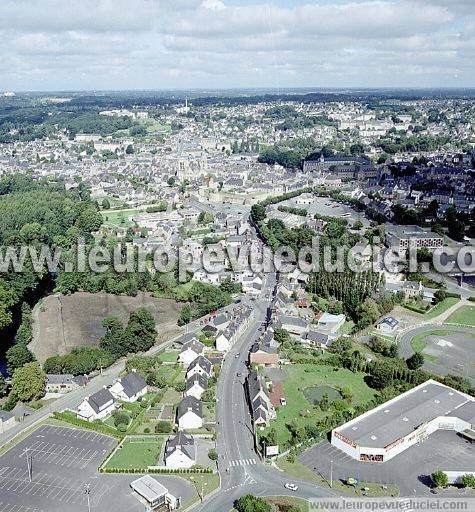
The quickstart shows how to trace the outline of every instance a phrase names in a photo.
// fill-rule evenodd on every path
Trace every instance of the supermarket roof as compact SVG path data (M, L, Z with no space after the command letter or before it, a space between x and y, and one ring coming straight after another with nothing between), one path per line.
M453 416L458 417L458 408L462 416L466 416L468 408L472 409L475 399L444 385L432 380L428 381L379 406L334 430L360 446L376 448L385 447L412 432L423 424L441 416Z

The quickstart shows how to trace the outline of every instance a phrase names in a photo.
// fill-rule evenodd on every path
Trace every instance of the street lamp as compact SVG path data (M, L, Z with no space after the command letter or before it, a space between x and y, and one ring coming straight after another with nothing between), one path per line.
M330 464L330 486L332 489L333 485L333 462L331 459Z
M28 470L29 482L32 483L32 458L29 453L30 448L26 448L26 454L27 464Z
M87 500L88 512L92 511L91 510L90 505L90 492L91 494L90 484L84 484L84 493L86 494Z

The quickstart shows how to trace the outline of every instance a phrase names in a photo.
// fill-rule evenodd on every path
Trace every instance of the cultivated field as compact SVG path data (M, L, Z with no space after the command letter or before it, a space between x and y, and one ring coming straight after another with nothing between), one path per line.
M57 294L48 297L35 307L34 311L33 340L29 347L42 364L50 356L57 354L63 355L68 353L74 348L80 346L96 346L104 333L101 323L104 318L110 315L120 317L125 324L131 312L139 308L145 308L153 315L157 323L158 341L163 341L178 333L177 320L181 305L172 300L155 298L140 292L136 297L120 296L104 293L91 293L79 292L68 296Z

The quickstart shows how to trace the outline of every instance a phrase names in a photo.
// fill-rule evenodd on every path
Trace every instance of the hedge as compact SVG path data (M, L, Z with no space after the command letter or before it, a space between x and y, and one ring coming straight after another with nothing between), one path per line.
M111 474L122 473L142 474L144 473L167 474L213 474L213 470L208 468L186 469L177 469L155 468L113 468L101 467L98 472Z
M75 426L94 431L115 437L120 439L124 437L125 435L112 428L107 425L101 423L91 422L77 418L73 417L69 414L62 412L53 412L53 418L61 421L66 422Z

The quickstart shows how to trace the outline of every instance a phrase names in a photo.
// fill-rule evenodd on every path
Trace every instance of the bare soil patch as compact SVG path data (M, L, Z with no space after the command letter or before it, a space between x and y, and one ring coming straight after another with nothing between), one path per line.
M81 346L97 346L105 331L101 325L104 318L111 315L119 317L125 325L131 312L139 308L144 308L152 314L156 321L158 334L157 341L164 341L179 333L181 329L176 325L181 305L170 299L158 299L144 293L139 293L136 297L120 296L104 293L93 293L79 292L71 295L54 294L44 299L34 308L33 317L33 341L28 346L42 364L50 356L58 354L63 355L69 353L73 348Z

